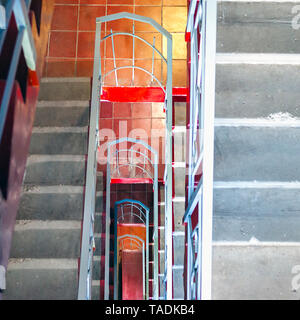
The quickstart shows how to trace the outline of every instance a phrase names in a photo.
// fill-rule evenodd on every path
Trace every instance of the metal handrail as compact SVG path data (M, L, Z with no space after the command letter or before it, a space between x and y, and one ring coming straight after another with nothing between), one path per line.
M212 231L212 213L214 136L215 88L215 66L216 44L216 32L217 0L191 0L190 5L186 31L190 36L190 55L191 59L190 70L190 106L188 160L188 185L187 208L182 221L187 224L187 240L186 293L187 299L211 299ZM197 224L193 225L192 220L196 207L198 211ZM202 177L197 181L198 174ZM202 172L199 171L202 166Z
M6 120L8 112L9 104L11 97L19 60L22 49L23 51L27 66L30 70L36 70L36 65L37 57L31 27L28 16L28 10L31 1L17 0L9 0L5 2L6 20L6 27L0 34L0 53L1 53L5 38L12 14L14 15L18 30L18 34L12 56L11 64L10 64L3 94L0 104L0 142L2 139Z
M167 39L167 59L160 54L163 60L167 65L167 76L166 89L162 88L165 93L166 125L166 138L165 159L166 163L165 170L165 192L166 196L165 213L165 260L167 265L165 286L166 298L172 299L173 284L172 271L173 252L172 241L172 132L172 35L151 18L125 12L115 14L96 18L95 48L94 53L94 64L92 90L92 96L89 137L88 162L87 166L84 214L82 233L82 239L79 281L78 299L85 299L90 298L89 288L86 280L91 273L91 268L88 263L90 255L92 258L92 252L93 236L92 234L95 208L96 172L96 157L98 142L98 130L99 102L102 93L103 77L101 66L101 56L100 43L105 39L101 39L101 24L111 21L122 19L128 19L133 21L137 21L149 24ZM105 260L106 264L105 268L105 299L109 299L109 267L106 262L109 261L109 233L110 218L108 212L106 215L106 237ZM158 232L154 232L155 237L154 244L157 247L154 253L154 274L157 279L157 286L154 285L154 299L158 299L159 292L158 281ZM151 148L150 151L155 154L154 190L154 201L157 205L158 192L157 181L157 165L158 159L156 151ZM118 86L117 69L115 59L114 42L113 44L114 69L110 72L115 72L116 80ZM156 205L154 209L154 225L158 226L158 209ZM152 72L146 71L150 76L161 84L154 74L154 68L152 65ZM132 66L128 66L133 69L133 79L132 83L134 84L134 69L141 68L134 65L134 53L133 56ZM153 54L158 51L155 47L155 38L153 41ZM135 35L133 29L133 43L135 38L141 39ZM110 36L113 42L114 34L111 32ZM124 139L118 141L129 141L129 137ZM139 143L145 146L144 142L140 141ZM107 195L110 190L106 190Z

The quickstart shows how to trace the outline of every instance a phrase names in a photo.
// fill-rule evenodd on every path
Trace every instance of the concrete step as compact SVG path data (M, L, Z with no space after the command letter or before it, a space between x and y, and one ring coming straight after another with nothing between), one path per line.
M92 280L92 300L100 300L100 281L98 280Z
M77 299L78 269L78 264L77 259L10 259L7 274L7 289L3 295L4 300L70 300Z
M81 220L83 211L83 202L84 198L83 191L83 187L79 186L61 186L36 186L31 188L25 186L22 194L17 218L20 220L31 220L35 219L40 220Z
M105 265L104 262L104 256L100 257L95 255L93 258L93 270L92 274L93 280L104 280ZM114 269L112 265L113 265L113 256L112 259L112 263L109 269L110 269L110 283L113 284L113 275Z
M181 265L182 267L184 264L184 260L185 242L185 233L183 232L173 232L173 243L174 261L174 265L179 266Z
M94 232L99 234L104 233L105 233L105 213L102 213L96 212L95 217L94 228Z
M42 101L46 100L51 101L63 101L68 100L75 101L81 100L85 101L90 100L91 96L91 78L43 78L41 82L40 87L39 100Z
M282 56L282 63L270 64L270 61L278 59L271 56L260 57L258 56L237 55L230 56L220 55L216 70L216 117L223 118L252 118L267 117L272 114L283 113L288 113L295 117L300 117L300 65L290 64L285 64L284 61L290 61L289 57ZM229 59L236 62L240 60L245 59L248 63L221 63Z
M63 186L59 185L51 186L26 186L25 184L22 194L17 219L22 220L81 220L83 213L84 190L82 186ZM100 209L103 205L103 197L101 192L97 192L96 207Z
M174 112L175 126L186 126L186 103L184 102L174 102Z
M59 221L17 220L15 226L12 244L11 255L12 258L36 258L40 259L51 258L78 258L80 254L81 221Z
M90 102L88 101L39 101L36 110L35 116L34 127L81 127L88 126L89 122Z
M174 140L173 138L174 148L174 161L179 163L184 162L185 162L186 154L186 127L184 126L176 126L173 130L173 134Z
M175 188L175 196L178 197L184 197L185 195L185 184L186 172L185 163L181 163L177 165L175 164L174 170Z
M212 295L213 299L232 299L236 300L249 299L258 300L256 299L277 300L300 300L300 291L293 287L293 282L297 283L296 274L294 269L299 263L300 248L299 244L286 245L278 243L273 244L267 243L255 245L242 245L231 243L222 245L215 243L213 250Z
M174 231L184 231L185 229L184 224L183 226L182 221L185 211L185 203L184 198L180 197L181 198L176 198L173 200L174 218L174 227L175 227Z
M26 170L25 181L25 185L46 185L51 186L58 185L62 185L83 186L85 182L85 177L86 163L85 156L65 155L34 155L28 157Z
M88 128L86 127L70 127L66 128L58 127L44 127L40 128L34 128L31 138L30 151L29 149L30 154L44 154L48 155L55 154L53 155L62 154L83 155L87 154Z
M105 254L105 233L100 233L102 234L96 233L94 234L95 240L96 249L94 254L97 256L104 256ZM115 236L111 235L110 240L110 250L113 251L114 249L114 237Z
M289 53L300 53L300 34L293 26L292 22L298 12L293 13L292 9L296 4L292 2L267 2L263 1L259 2L255 1L243 2L219 2L218 9L217 47L217 52L253 52L260 53L264 52Z
M298 162L298 155L300 151L299 138L300 140L300 131L299 120L294 126L289 123L284 124L284 126L270 124L253 120L253 122L246 120L244 124L239 120L229 120L227 124L220 119L215 128L215 162L214 177L215 181L291 181L300 180L300 172Z
M173 266L173 279L174 295L174 299L180 299L180 300L184 299L184 283L183 274L184 270L182 265L182 267Z
M261 241L279 241L283 242L290 241L295 242L300 241L299 229L300 225L300 183L281 183L271 182L267 183L251 182L238 183L234 182L215 182L214 193L214 213L213 236L214 240L219 241L248 241L253 237Z

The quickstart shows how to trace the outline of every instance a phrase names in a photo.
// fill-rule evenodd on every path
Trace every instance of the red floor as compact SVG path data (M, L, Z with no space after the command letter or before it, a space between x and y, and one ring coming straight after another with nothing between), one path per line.
M141 250L123 250L122 255L122 300L143 300L143 265L142 260L143 256Z

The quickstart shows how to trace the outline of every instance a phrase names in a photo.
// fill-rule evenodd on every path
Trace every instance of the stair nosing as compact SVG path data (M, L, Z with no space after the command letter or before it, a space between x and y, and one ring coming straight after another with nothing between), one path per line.
M82 194L84 190L84 186L61 185L49 186L44 186L36 185L30 186L32 185L25 184L23 187L22 193L25 194L76 194Z
M216 64L224 65L227 64L253 64L257 65L261 64L268 65L300 65L300 54L273 53L234 53L236 52L220 53L218 52L216 55Z
M61 270L69 269L73 269L77 270L78 268L78 259L60 259L52 258L44 259L30 258L10 258L9 261L8 267L8 271L16 270L45 269L63 269Z
M300 119L298 118L292 117L289 119L279 120L268 118L215 118L214 125L216 127L280 127L295 128L300 127Z
M66 154L68 155L62 154L55 154L51 155L47 154L32 154L28 156L27 161L27 165L35 163L50 162L82 162L86 160L86 155L72 155Z
M72 83L77 82L90 82L91 80L91 78L89 77L44 77L41 79L41 83L54 83L61 82L59 83L68 82Z
M37 126L32 128L32 134L39 133L39 134L56 133L87 133L89 127L87 126L79 126L61 127L51 126L47 126L39 127L41 126Z
M57 100L59 101L53 100L39 100L37 104L37 108L45 108L49 107L54 108L68 108L81 107L85 108L90 107L90 100Z
M16 220L15 228L14 230L15 232L29 230L81 230L81 221L71 220Z

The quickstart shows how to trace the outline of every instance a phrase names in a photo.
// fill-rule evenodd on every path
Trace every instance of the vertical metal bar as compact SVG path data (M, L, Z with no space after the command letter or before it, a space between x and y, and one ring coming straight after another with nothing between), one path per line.
M117 205L115 205L114 212L114 300L118 300L119 299L118 294L118 286L119 288L118 280L119 278L118 273L119 269L118 262L118 247L117 228L117 219L118 209Z
M154 158L154 187L153 185L154 191L153 207L154 221L154 234L155 236L153 240L154 242L154 253L153 251L154 260L153 258L154 264L154 271L153 280L154 284L153 293L153 298L154 300L158 300L159 296L158 283L158 266L159 262L158 251L158 167L157 169L158 163L158 158L157 153L155 153Z
M104 294L104 298L105 300L109 300L109 273L110 245L110 188L111 176L110 172L111 152L111 146L112 145L108 144L107 161L107 171L106 192L106 220L105 227L106 225L105 236L105 269Z
M88 157L87 164L86 183L86 187L84 203L84 212L82 234L81 254L79 279L78 300L84 300L91 294L86 291L88 290L87 281L89 270L88 262L89 260L89 251L91 246L90 241L90 229L91 219L94 215L95 207L96 187L96 174L97 166L96 164L97 144L98 131L97 133L98 124L100 84L100 71L99 64L101 64L100 52L99 47L100 49L101 24L98 22L96 28L95 43L94 62L91 109L89 134Z
M193 84L194 76L194 72L195 72L193 63L191 63L190 66L190 114L189 125L190 123L189 132L189 146L188 151L189 149L188 160L188 201L190 201L192 194L194 190L193 177L193 148L194 140L193 142L194 128L194 106L195 108L194 101L194 88ZM191 41L190 45L191 51L191 61L193 61L194 55L193 45L194 31L193 33L194 28L192 28L191 37Z
M167 291L166 296L168 300L172 300L173 296L173 274L172 270L173 260L173 249L172 222L173 214L172 191L172 154L173 150L172 143L172 108L173 110L172 101L172 38L167 38L167 78L166 93L167 99L166 122L166 156L167 178L166 184L167 188L167 192L166 197L167 203L165 215L167 216L168 221L167 226L167 230L165 230L165 235L168 239L167 254L167 278Z
M155 45L155 39L156 39L154 35L153 40L153 45L152 60L152 77L151 81L153 82L153 78L154 79L153 77L154 73L154 63L155 49L154 51Z
M188 217L187 230L187 238L188 242L187 251L187 300L190 300L191 298L191 272L192 268L191 257L191 248L192 244L191 237L192 232L191 229L191 221L190 217Z
M112 43L113 58L114 64L114 69L116 69L116 64L115 55L114 42L112 28L111 31L112 37L111 35ZM118 83L117 70L115 70L115 76L116 86L118 86Z
M135 63L135 35L134 37L135 33L135 25L133 21L133 57L132 66L133 64L132 73L132 84L134 87L134 79L135 67L134 69Z
M143 271L143 298L145 301L145 245L143 241L142 253L143 267L142 265Z
M202 224L201 228L202 236L202 250L201 259L202 263L201 278L201 298L205 300L211 299L211 285L212 263L212 232L213 186L213 174L214 152L214 126L215 104L215 68L216 46L216 29L217 7L217 0L206 0L205 3L205 12L204 10L206 24L205 28L206 36L204 74L204 92L202 93L204 96L204 102L203 106L204 110L204 140L203 173L203 188L202 193L203 197L202 210L205 214L202 215Z
M146 214L146 280L146 300L150 299L149 298L149 212L147 209Z

